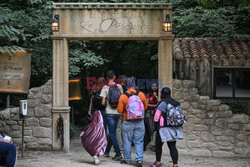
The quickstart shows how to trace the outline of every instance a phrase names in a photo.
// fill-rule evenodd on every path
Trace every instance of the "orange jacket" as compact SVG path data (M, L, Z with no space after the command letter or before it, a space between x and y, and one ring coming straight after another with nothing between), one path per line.
M123 114L123 120L127 120L127 116L126 107L128 99L128 96L124 94L122 94L119 99L118 107L117 108L117 112ZM144 108L146 111L147 107L147 101L144 94L141 92L139 92L138 96L141 100L144 105ZM130 94L133 93L131 92L136 93L136 90L134 89L130 89L126 91L126 92ZM141 120L143 120L142 118Z

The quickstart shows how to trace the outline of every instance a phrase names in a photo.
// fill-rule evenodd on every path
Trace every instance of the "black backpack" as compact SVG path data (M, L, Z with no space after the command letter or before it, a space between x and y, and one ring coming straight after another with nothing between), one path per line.
M119 100L121 94L120 90L117 85L116 83L112 85L108 85L109 87L108 99L109 103L113 108L117 108Z

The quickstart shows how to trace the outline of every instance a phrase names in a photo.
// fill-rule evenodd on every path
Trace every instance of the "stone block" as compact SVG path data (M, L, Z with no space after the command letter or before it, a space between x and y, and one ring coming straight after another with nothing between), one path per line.
M223 136L217 136L214 138L218 141L228 141L229 139L229 137Z
M212 106L217 106L221 104L221 101L219 100L211 100L207 102L207 105Z
M234 153L227 151L214 151L213 153L214 157L223 157L227 158L230 157L234 157Z
M215 137L213 136L214 135L208 132L201 132L200 136L201 140L203 140L205 142L211 142L215 141Z
M236 124L229 124L228 128L229 127L231 129L235 130L239 130L240 128L240 126Z
M198 109L199 107L199 103L197 102L191 102L191 105L193 109Z
M47 127L51 127L52 123L52 119L50 118L41 118L40 121L40 125L43 126Z
M6 124L9 125L17 125L18 124L17 121L6 121ZM1 127L1 123L0 125Z
M214 118L214 114L216 113L212 112L207 112L208 118Z
M200 98L199 102L202 104L207 105L207 102L210 101L210 97L208 96L200 96Z
M183 81L182 80L178 80L174 79L172 85L173 83L173 87L177 89L178 89L182 88L183 84Z
M240 123L245 124L249 122L249 116L245 114L234 114L233 117L227 122L234 123Z
M210 157L212 156L212 152L210 150L206 149L192 149L189 151L189 155L197 156L201 156Z
M190 104L187 102L183 102L185 103L181 103L181 108L184 110L188 110L190 108Z
M20 138L22 135L21 131L11 131L9 135L10 136L14 138Z
M39 124L39 120L35 118L29 118L25 120L25 126L38 126Z
M29 109L28 109L27 113L27 117L34 117L34 110L35 109L31 108Z
M203 146L204 147L212 151L213 150L217 148L217 145L212 142L208 142L210 143L204 143Z
M245 124L242 129L246 131L250 131L250 124Z
M17 131L22 129L21 126L17 125L12 125L11 128L13 131Z
M188 117L187 120L188 123L190 124L194 124L194 125L198 124L202 124L202 120L195 117L190 117L192 118Z
M218 149L222 151L233 151L234 149L235 148L231 145L227 146L218 146Z
M247 142L237 142L236 145L238 148L247 148L248 146Z
M32 134L32 130L24 130L24 136L31 136Z
M24 142L27 142L25 143L30 142L36 142L37 139L35 137L29 136L24 136Z
M244 154L245 153L245 149L241 148L235 148L235 150L234 150L236 154Z
M41 101L43 104L47 104L52 103L52 95L48 94L43 94L42 97Z
M38 144L49 145L53 144L52 143L52 139L50 138L38 138L37 140Z
M213 125L214 123L214 119L203 119L204 124L207 125Z
M218 127L223 128L227 127L227 123L226 119L220 118L215 121L215 125Z
M225 132L219 129L215 129L217 130L213 130L211 131L213 135L217 136L225 134L223 133ZM216 138L216 140L217 140L217 139Z
M199 118L206 118L207 116L205 111L203 110L191 109L193 110L190 110L191 113L195 115Z
M235 131L231 130L226 130L225 133L225 135L230 136L235 136Z
M5 126L5 121L0 121L0 128Z
M37 107L35 109L35 116L42 117L47 117L51 116L51 109L52 111L51 105L43 105L45 106Z
M185 92L181 91L177 91L174 95L175 99L183 99L185 96Z
M52 128L39 127L35 127L34 129L33 127L33 135L34 137L45 138L50 138L52 135Z
M186 149L179 149L178 147L178 153L181 155L189 155L190 154L188 150Z
M18 115L19 113L19 108L17 107L13 108L10 109L10 114L13 114Z
M199 104L198 109L203 110L207 110L207 106L202 104Z
M230 117L234 114L231 113L233 112L229 110L227 111L220 111L215 113L215 117L219 118L223 118Z
M202 147L201 142L198 140L194 140L196 141L188 141L187 144L188 148L192 149L193 148L198 148Z
M221 104L219 107L220 112L221 111L225 111L230 110L230 106L225 104Z
M10 119L15 121L19 121L20 119L19 115L13 114L11 114L10 117Z
M188 135L187 136L187 140L189 141L193 140L197 140L198 138L196 135L192 134Z
M245 134L238 134L236 135L236 139L237 139L241 141L245 141L247 137L246 136Z
M183 80L183 87L189 89L195 88L195 82L190 80Z
M45 86L43 90L43 93L46 94L52 94L52 90L53 90L52 86ZM173 84L173 86L174 86L174 85Z
M189 90L189 94L192 95L197 95L198 93L198 92L197 88L193 88Z
M34 108L40 105L40 100L38 99L28 99L28 108Z
M190 96L185 96L184 100L185 98L185 101L195 102L199 101L200 98L199 95L188 95Z
M4 109L6 110L2 110L0 113L0 119L5 120L11 119L10 118L10 109Z
M216 143L221 146L227 146L231 145L231 142L227 141L217 141Z

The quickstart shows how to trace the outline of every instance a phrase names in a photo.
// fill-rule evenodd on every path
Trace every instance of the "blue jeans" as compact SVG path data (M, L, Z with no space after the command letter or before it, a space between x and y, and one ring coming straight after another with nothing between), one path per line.
M104 129L105 127L106 134L109 134L109 131L108 131L106 118L107 114L106 115L106 110L105 109L100 111L102 115L103 119Z
M16 156L16 148L14 144L12 144L4 142L0 142L0 150L1 160L3 160L3 162L0 162L0 164L4 164L8 167L13 167L15 166Z
M110 137L108 141L108 144L105 151L105 154L109 154L110 150L113 144L113 146L115 151L118 156L122 155L121 154L121 152L117 141L116 134L116 130L119 118L120 118L120 114L107 114L106 117L107 124L109 132Z
M127 163L131 163L131 148L132 140L135 146L135 157L136 161L142 161L143 159L144 138L145 132L145 128L144 121L142 120L133 121L128 121L124 120L123 123L122 127L123 145L123 153L124 159Z

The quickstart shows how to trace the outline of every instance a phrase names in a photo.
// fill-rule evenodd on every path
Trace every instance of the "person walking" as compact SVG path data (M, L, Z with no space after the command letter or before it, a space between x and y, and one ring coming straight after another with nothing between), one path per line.
M106 105L106 120L109 132L109 137L108 144L106 148L104 156L109 157L109 153L111 149L112 146L112 144L116 153L116 155L111 159L116 160L122 160L122 156L116 136L116 130L119 118L120 118L120 114L117 113L117 107L120 96L123 92L122 86L120 84L116 84L115 81L116 76L114 72L115 71L109 70L107 73L107 82L108 84L103 87L100 95L102 98L102 105Z
M146 115L149 121L151 129L153 129L154 117L154 113L155 115L156 108L158 101L158 93L157 84L155 83L153 83L149 90L149 91L146 96L147 101L148 105L147 115L146 113ZM155 134L157 133L153 133L152 138L151 136L152 144L151 150L154 152L155 152Z
M11 141L10 137L6 136L4 138L0 132L0 167L1 165L9 167L14 167L15 165L16 159L16 155L17 153L16 148L12 141Z
M162 167L161 163L162 147L165 141L166 143L167 141L168 149L169 147L171 157L173 161L173 167L178 167L178 151L176 147L176 142L181 139L183 139L183 133L181 129L181 127L185 122L185 117L182 112L180 108L180 103L177 101L171 98L171 92L170 88L166 87L164 87L161 91L161 99L162 99L158 104L155 115L154 116L154 129L156 132L156 142L155 140L156 150L155 148L156 161L149 167ZM177 114L178 118L176 116Z
M131 164L131 146L133 141L135 148L135 158L137 162L137 167L142 167L143 161L143 151L144 137L145 131L144 120L143 122L144 117L145 109L147 109L147 102L145 96L141 91L135 90L135 82L133 78L127 78L126 81L127 88L128 90L123 94L120 97L117 109L117 112L123 114L122 134L123 138L123 152L124 160L120 163Z

